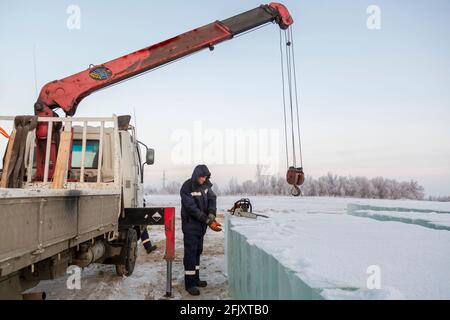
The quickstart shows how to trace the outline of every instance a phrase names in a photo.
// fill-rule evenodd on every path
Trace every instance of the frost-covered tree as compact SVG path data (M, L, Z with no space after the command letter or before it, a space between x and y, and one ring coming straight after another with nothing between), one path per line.
M242 188L239 184L236 177L232 177L229 182L228 185L228 189L226 190L226 194L228 194L233 195L242 193Z
M172 181L167 184L165 189L162 191L167 194L179 194L181 188L181 184L180 182Z
M370 179L366 177L338 176L329 173L325 176L319 177L316 179L307 175L304 184L300 187L304 196L320 196L343 197L369 198L384 199L405 199L424 200L424 188L417 181L399 182L395 180L378 177ZM239 196L248 195L289 195L291 187L286 182L285 177L279 176L267 176L262 174L263 170L263 166L257 166L255 175L256 181L250 180L246 180L240 184L235 177L231 178L226 188L219 188L216 184L213 190L219 195L235 195ZM149 187L145 187L146 194L155 192L170 194L178 194L181 186L180 182L170 182L165 189L156 190ZM450 197L442 197L435 200L438 201L450 201Z
M429 196L427 200L430 201L448 202L450 202L450 196L437 196L439 197L433 196Z

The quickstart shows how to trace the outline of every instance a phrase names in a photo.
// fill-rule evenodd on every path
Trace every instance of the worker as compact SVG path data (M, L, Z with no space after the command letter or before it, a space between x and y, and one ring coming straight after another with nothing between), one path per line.
M211 174L206 165L197 165L194 170L191 179L184 182L180 191L181 201L181 209L182 229L184 237L184 258L183 260L185 272L185 288L189 294L196 296L200 294L198 287L206 287L208 282L200 280L199 272L200 266L200 259L203 249L203 240L208 226L214 231L221 232L221 224L216 221L216 196L211 189L212 185L210 180Z
M156 247L158 246L152 244L149 236L147 227L145 227L141 233L141 229L139 228L136 229L138 235L140 235L140 239L143 246L147 253L148 254L149 254L158 248ZM143 207L147 207L147 203L146 199L143 199Z

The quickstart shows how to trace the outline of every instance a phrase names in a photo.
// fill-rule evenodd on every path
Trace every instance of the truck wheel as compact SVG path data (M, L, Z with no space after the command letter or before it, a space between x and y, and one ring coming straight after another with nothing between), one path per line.
M124 246L122 250L122 256L125 262L124 264L116 264L116 271L117 275L122 276L131 276L134 270L135 265L137 257L137 232L133 229L129 229L127 233L127 238L126 238Z

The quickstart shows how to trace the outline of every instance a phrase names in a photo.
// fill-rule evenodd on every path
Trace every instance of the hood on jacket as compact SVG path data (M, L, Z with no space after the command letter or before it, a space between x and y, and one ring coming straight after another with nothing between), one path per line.
M211 174L207 166L205 165L197 165L194 170L192 174L191 180L193 184L198 185L198 183L197 181L199 177L205 176L207 177L205 183L206 186L211 187L212 185L210 181Z

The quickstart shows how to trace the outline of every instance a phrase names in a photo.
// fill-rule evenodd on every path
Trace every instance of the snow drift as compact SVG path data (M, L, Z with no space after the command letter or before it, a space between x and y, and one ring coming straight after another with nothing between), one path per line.
M227 215L226 236L226 249L227 267L230 295L237 299L450 299L450 259L448 255L450 247L450 231L446 228L450 215L449 204L412 201L395 201L319 198L303 198L299 199L262 197L253 199L254 208L262 207L271 208L263 212L271 218L254 220ZM370 285L374 275L378 277L379 286L374 288ZM414 223L414 214L430 224ZM384 219L373 218L373 212L378 211L383 213ZM399 220L398 215L407 216ZM349 204L349 215L346 211Z

